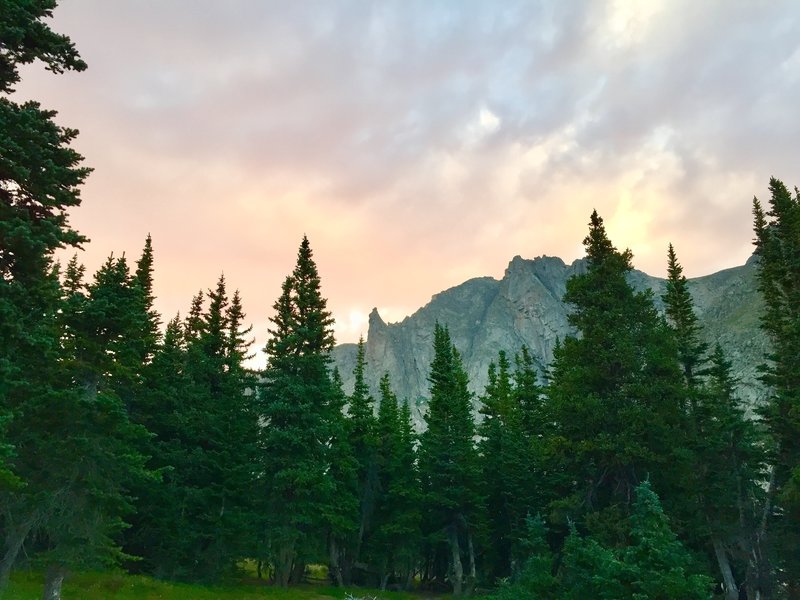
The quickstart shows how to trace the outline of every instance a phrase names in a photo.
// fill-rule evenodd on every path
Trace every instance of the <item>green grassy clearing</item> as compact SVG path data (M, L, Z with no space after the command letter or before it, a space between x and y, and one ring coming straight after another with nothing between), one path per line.
M215 586L206 586L165 582L142 576L129 575L122 573L78 573L68 577L63 586L63 600L340 600L345 598L348 590L318 585L299 586L284 590L255 582ZM12 576L11 585L1 600L37 600L41 599L43 576L39 572L21 572ZM419 600L433 597L401 592L383 592L352 587L349 591L357 598L385 600Z

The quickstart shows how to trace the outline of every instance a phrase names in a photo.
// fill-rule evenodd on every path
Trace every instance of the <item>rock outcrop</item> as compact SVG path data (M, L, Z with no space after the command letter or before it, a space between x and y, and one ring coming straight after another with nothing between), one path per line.
M418 421L425 406L428 393L427 375L432 357L432 338L435 321L448 325L453 342L461 354L469 376L476 403L487 382L487 368L502 349L512 356L527 344L542 373L552 359L554 344L572 333L567 318L569 307L562 301L568 278L586 269L583 259L567 265L559 258L543 256L529 261L518 256L512 259L501 281L490 277L475 278L435 295L429 303L399 323L385 323L375 308L370 315L366 347L369 385L375 394L383 372L388 372L398 397L408 399L415 408ZM740 383L739 394L746 406L751 407L762 399L763 389L757 378L757 367L762 361L768 344L758 325L761 301L757 290L755 266L752 258L746 265L690 280L690 288L707 341L712 344L719 342L732 362L734 372ZM347 392L352 389L352 372L355 360L355 344L341 344L334 350L334 361L342 375ZM666 281L635 270L630 275L631 285L638 290L652 289L658 309Z

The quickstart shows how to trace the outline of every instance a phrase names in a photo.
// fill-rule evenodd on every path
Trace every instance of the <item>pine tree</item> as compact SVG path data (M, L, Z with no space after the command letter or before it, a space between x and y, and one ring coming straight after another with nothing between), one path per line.
M523 347L520 353L515 356L515 369L511 373L511 365L503 351L499 353L498 362L490 364L487 385L481 410L484 418L479 428L480 441L479 446L485 515L487 519L489 539L484 561L489 575L496 579L507 578L521 567L526 557L518 531L525 530L528 516L545 508L547 499L552 499L546 490L548 483L542 468L542 439L544 435L546 419L544 415L540 389L533 360L527 348Z
M592 537L584 537L579 534L575 525L571 523L569 535L564 544L560 574L561 591L559 596L560 600L583 600L587 598L596 598L600 600L633 600L627 585L633 575L628 567L615 554L612 549L608 548Z
M531 440L537 433L541 431L543 418L543 396L542 389L538 382L538 377L533 358L528 347L523 345L519 353L515 355L515 367L513 375L514 394L521 421L520 426L524 434Z
M324 519L328 534L329 577L340 587L350 583L354 563L359 523L359 464L351 446L353 422L344 415L344 409L347 398L342 387L342 381L338 369L334 368L331 377L334 394L331 401L331 421L328 426L331 433L328 452L329 474L333 487L331 497L335 500L327 505Z
M399 406L387 373L380 380L380 402L377 423L379 493L375 513L375 533L371 543L371 555L375 557L381 572L381 587L385 590L388 580L395 575L403 588L408 588L418 554L420 539L419 481L414 446L416 437L412 425L408 403L404 402Z
M515 501L520 490L515 488L519 465L513 462L512 452L519 440L514 439L514 433L521 433L519 428L512 428L514 399L509 362L504 351L500 351L497 363L492 362L489 367L487 384L480 411L484 418L479 428L480 441L478 447L481 469L481 482L484 489L485 509L489 530L488 569L493 578L501 578L510 576L512 559L511 554L514 532L519 524L520 515L515 514Z
M79 245L86 240L68 224L68 211L81 203L79 188L90 170L80 165L83 159L70 145L78 134L76 130L58 126L54 121L55 112L43 109L38 102L15 103L10 97L20 79L19 67L40 60L54 73L70 70L80 71L86 67L68 37L53 32L46 23L56 5L54 1L27 3L5 1L0 4L0 166L0 496L0 534L4 540L0 562L0 589L5 587L10 569L29 534L40 522L44 508L33 509L29 502L20 502L19 484L29 476L25 456L31 447L22 450L19 445L33 443L35 418L41 407L56 399L63 389L59 350L59 328L60 292L57 272L52 261L54 250Z
M634 488L648 473L660 489L672 491L669 501L679 501L690 464L675 443L676 432L683 432L686 418L682 405L686 395L673 337L653 306L652 293L635 293L625 278L632 268L630 251L618 252L607 237L602 219L594 212L591 217L589 234L584 241L587 253L587 272L569 279L564 300L573 307L569 319L580 337L568 337L556 351L548 391L548 417L555 425L547 440L551 471L558 479L564 501L553 507L571 514L584 515L596 533L602 531L612 540L621 535L620 522L629 509Z
M76 465L66 467L66 472L79 473L93 472L94 477L86 479L68 479L69 483L61 489L61 504L54 518L42 528L49 546L50 571L57 574L62 568L96 566L99 562L120 560L117 537L125 526L121 518L131 511L129 492L131 487L150 480L142 450L146 433L143 428L131 422L127 408L139 380L142 364L137 350L141 343L141 316L136 287L124 256L118 259L112 257L103 264L88 287L85 300L76 297L65 314L68 359L67 365L77 388L76 405L71 409L73 423L70 446L78 460Z
M795 550L800 542L800 192L795 188L794 196L779 179L771 178L769 210L765 212L758 200L754 198L753 206L756 253L758 257L758 285L765 304L760 326L770 339L772 346L763 369L763 380L770 390L771 395L762 413L762 417L773 439L772 473L763 523L758 535L765 540L769 523L777 565L776 571L789 587L791 597L800 596L800 561ZM769 598L770 590L761 590ZM774 502L776 510L770 509Z
M659 498L646 480L636 488L632 514L630 518L631 538L633 543L622 552L622 561L630 567L634 575L631 584L632 598L647 598L668 600L673 598L690 599L710 599L711 578L693 572L691 557L679 541L670 527L669 521L662 508Z
M295 269L282 285L282 292L274 306L273 326L266 349L269 358L261 391L260 410L264 425L260 442L263 469L265 530L269 537L277 584L285 587L306 557L301 552L313 547L331 502L334 486L328 470L329 441L332 436L331 425L339 421L332 416L336 410L335 393L328 373L329 353L333 346L332 319L320 290L320 280L308 239L303 237Z
M739 593L731 558L736 557L745 565L751 562L754 524L754 499L762 496L759 484L764 460L755 424L747 418L737 402L730 364L718 344L711 356L707 356L707 345L700 340L701 330L696 317L690 292L674 249L670 244L668 254L668 272L667 293L663 296L667 316L676 340L690 403L686 409L691 417L681 445L692 454L693 466L681 515L686 524L685 529L695 548L712 549L728 600L737 600Z
M47 69L55 73L61 73L67 70L83 71L87 66L81 59L69 38L52 31L43 20L51 17L57 3L52 0L47 0L31 4L21 4L11 1L5 1L2 5L3 20L0 24L3 43L3 51L0 55L0 93L8 94L13 91L13 86L20 81L19 67L39 60L45 63Z
M691 556L676 538L663 511L658 497L652 490L648 481L637 486L631 514L625 525L630 541L624 548L616 549L603 545L595 538L581 536L573 526L565 544L561 572L562 599L569 600L582 600L586 598L597 598L611 600L636 600L645 598L655 600L691 599L711 600L711 578L693 572Z
M509 427L512 434L511 461L514 465L513 474L517 481L512 496L517 507L515 511L520 519L527 519L529 514L537 514L544 510L550 502L556 499L555 489L557 488L558 472L546 471L547 463L545 456L546 441L552 433L553 426L552 417L548 415L546 408L543 387L538 384L538 373L528 347L523 346L519 353L515 355L515 368L513 374L513 396L514 400ZM524 554L518 544L512 547L512 564L521 564ZM524 528L520 520L518 529Z
M136 511L129 530L124 534L124 548L127 553L138 558L128 566L128 570L146 572L162 578L179 577L178 566L181 557L176 549L176 543L191 526L185 516L183 497L183 469L188 460L188 449L193 448L196 442L188 434L186 427L185 406L189 401L187 393L191 383L188 377L186 343L182 320L179 315L168 321L162 340L156 349L152 360L144 366L142 391L137 400L136 418L150 433L147 446L149 458L148 467L159 475L158 479L136 489Z
M431 396L425 420L427 428L421 437L420 456L420 470L424 494L424 504L427 515L427 532L431 541L436 545L446 540L449 552L449 576L455 595L459 596L474 585L475 575L475 557L473 543L473 529L477 521L479 469L474 441L475 428L471 410L471 395L468 389L468 381L459 353L452 344L448 328L437 323L434 332L434 356L430 372ZM464 584L463 551L469 560L466 590Z
M697 417L699 428L696 471L699 475L698 490L703 497L703 504L698 512L706 522L697 528L708 532L719 568L727 598L734 600L738 595L734 569L737 565L745 572L751 596L755 596L755 582L759 566L754 558L760 552L755 539L759 515L757 510L764 500L763 484L766 460L763 437L756 423L744 413L736 394L736 383L731 371L731 365L718 343L711 356L707 382L702 395ZM730 555L738 564L730 565L728 561Z
M526 558L521 570L512 581L504 581L497 592L492 596L493 600L556 600L560 599L559 590L559 580L553 573L555 558L547 542L545 522L539 515L535 517L526 516L525 527L525 535L520 541Z
M143 402L144 424L153 432L151 466L163 473L163 481L141 493L140 516L130 535L131 548L144 557L143 569L161 577L214 582L233 570L238 559L256 551L252 526L254 512L253 481L255 477L256 443L258 419L253 402L254 377L243 365L251 342L247 338L250 328L242 325L245 317L238 291L228 300L225 279L221 276L215 288L207 293L208 305L204 308L200 294L193 300L193 334L187 334L177 317L169 323L163 343L147 366Z
M143 321L142 326L143 333L142 338L142 345L140 349L142 364L151 360L160 339L160 316L154 307L155 299L153 285L154 256L151 236L148 234L142 254L137 263L134 279L139 298L140 308Z
M191 339L198 338L203 330L202 313L205 296L202 290L199 290L192 299L189 311L185 321L185 333L187 339Z
M696 387L702 372L708 346L700 340L700 326L696 317L691 296L686 278L683 274L683 269L678 261L673 245L669 243L668 252L668 276L665 293L662 297L668 322L672 329L676 338L679 358L686 382L689 387L690 391Z
M375 506L377 490L376 421L374 411L374 402L365 380L366 360L363 336L358 343L356 362L353 373L354 377L354 390L349 399L348 413L350 437L350 444L357 466L359 513L359 523L358 534L352 554L353 561L360 561L361 549L371 533L371 523ZM345 577L345 583L350 584L349 577Z
M59 597L61 584L67 569L95 567L123 559L115 539L124 526L123 518L130 508L129 490L132 484L148 476L140 452L144 430L130 422L121 395L136 374L135 343L138 323L134 315L135 293L126 260L110 257L96 274L93 282L84 287L80 280L81 270L74 261L68 266L65 293L59 318L60 361L50 370L58 378L50 382L50 394L39 401L25 403L23 416L16 425L25 424L25 429L17 429L19 470L25 474L26 486L7 499L8 522L20 524L10 537L11 544L23 544L25 531L37 534L36 561L47 566L45 587L48 597ZM6 560L13 562L13 547L6 548ZM46 381L49 373L39 373Z

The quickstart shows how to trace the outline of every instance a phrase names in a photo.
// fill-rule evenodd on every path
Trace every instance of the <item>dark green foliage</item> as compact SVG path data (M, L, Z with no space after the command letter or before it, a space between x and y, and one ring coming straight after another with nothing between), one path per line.
M382 574L382 583L394 576L402 587L408 587L419 554L421 527L419 478L414 447L416 438L407 401L398 406L397 398L391 389L389 378L385 373L380 382L380 402L377 423L377 455L379 492L375 513L375 532L370 542L370 551Z
M141 345L139 351L142 363L150 362L160 339L160 316L154 307L153 273L154 261L152 237L148 234L142 254L137 263L134 279L140 305L139 311L145 316L142 326Z
M528 555L520 553L518 532L524 529L528 514L541 508L538 504L542 483L538 476L537 434L541 431L539 399L540 392L536 382L536 375L528 349L524 348L516 358L517 369L512 375L509 362L504 352L499 353L498 362L490 365L487 385L481 410L484 417L479 429L481 440L479 444L482 494L490 544L483 562L491 580L511 576L514 564Z
M36 372L40 393L30 394L16 406L16 417L9 430L17 448L14 460L15 471L23 477L26 485L4 498L6 535L6 560L10 562L29 534L36 534L35 542L28 551L39 562L50 564L48 571L55 579L67 568L97 567L123 558L115 538L124 527L122 517L131 511L128 490L133 483L148 479L140 449L145 430L131 423L121 395L129 390L136 371L136 357L132 349L139 323L135 309L137 297L125 259L109 259L86 287L81 282L82 269L74 259L68 268L61 308L53 323L61 347L55 347L44 357L52 360Z
M343 413L347 398L342 388L342 382L338 369L334 369L331 376L333 393L329 426L330 438L327 456L330 467L328 475L332 485L332 501L325 507L324 522L328 537L329 575L340 587L350 582L358 548L359 518L360 514L359 497L360 488L359 471L359 464L352 449L351 442L353 438L353 423Z
M6 284L16 283L28 286L45 271L54 250L68 245L75 246L86 240L69 226L66 211L80 204L79 186L91 170L78 166L83 158L69 146L78 134L76 130L59 127L52 120L56 113L40 109L39 103L31 102L18 105L5 98L0 98L0 224L0 275Z
M435 329L434 356L429 377L431 385L431 397L425 419L427 427L421 436L420 460L427 491L427 500L433 508L443 516L449 517L455 512L468 512L475 504L475 484L477 476L477 463L473 439L475 430L471 412L471 394L468 390L467 379L459 353L451 343L448 328L437 324Z
M485 500L485 511L490 542L487 568L492 579L507 577L511 571L511 554L512 532L517 520L511 505L515 499L509 488L516 474L514 467L520 466L509 464L509 451L516 440L512 439L512 432L508 430L512 403L512 388L508 362L505 353L501 351L499 355L499 369L495 363L491 363L488 372L488 382L480 411L484 415L478 431L481 438L478 447L480 458L481 476L480 480Z
M430 371L431 396L425 420L427 427L421 437L419 462L426 515L425 528L431 542L436 544L447 540L450 566L449 579L457 596L463 592L464 577L462 559L463 552L469 561L467 580L467 591L474 580L473 532L480 504L479 491L479 467L474 440L475 432L468 381L459 353L452 344L448 329L436 323L434 335L434 356Z
M82 157L70 147L78 131L60 127L53 121L56 112L42 109L37 102L15 103L8 96L19 79L19 67L39 59L53 72L86 68L68 38L52 32L44 20L52 14L56 2L3 0L0 4L0 173L0 495L12 488L19 490L28 465L16 446L36 432L28 432L34 412L60 396L66 386L58 361L60 293L57 272L52 263L53 252L58 248L77 245L86 239L69 226L67 210L80 204L79 186L90 171L80 165ZM9 571L24 540L40 519L30 516L38 513L23 501L3 499L0 526L4 541L0 563L0 588L4 587ZM23 453L34 451L30 446Z
M662 508L658 497L651 488L650 483L646 481L637 487L633 511L630 520L630 527L632 544L622 552L622 562L631 569L633 575L631 583L631 598L641 597L656 600L680 599L684 600L710 598L711 579L705 576L692 573L692 562L689 554L677 539Z
M353 559L359 561L361 554L361 549L371 534L373 516L378 491L377 466L377 445L376 432L377 424L374 411L374 402L365 380L366 359L363 336L359 341L354 376L354 390L349 398L348 415L350 438L349 444L357 466L356 472L358 484L357 495L359 506L359 517L358 532L352 553ZM349 578L345 578L345 584L349 584Z
M591 216L590 232L585 241L588 263L587 272L569 279L565 300L574 307L569 319L580 335L567 338L556 351L548 391L548 417L554 428L548 435L547 454L549 463L565 500L553 507L584 516L591 528L611 541L624 535L618 524L629 510L634 488L648 473L660 489L670 491L669 501L678 501L690 464L676 439L676 432L685 431L686 416L683 410L686 394L673 337L667 325L654 309L651 293L635 293L627 282L626 275L631 269L631 251L618 252L607 237L602 220L595 211Z
M492 598L496 600L556 600L559 596L559 579L553 574L555 558L547 542L545 524L539 515L535 517L526 516L525 527L525 535L521 542L522 550L526 558L521 570L512 581L506 581Z
M6 439L6 426L10 419L10 415L0 416L0 491L2 491L13 488L19 485L20 481L12 472L8 463L10 458L13 454L13 445L1 441Z
M668 276L665 293L662 297L668 322L673 330L677 344L680 363L688 386L692 389L697 386L699 376L703 375L702 368L708 348L706 344L700 341L700 327L695 312L686 277L683 274L683 269L678 261L673 245L670 243L668 250Z
M142 559L130 566L137 570L152 573L161 577L177 576L177 564L182 558L175 555L175 540L180 540L186 524L177 515L182 494L181 469L187 460L187 448L193 448L195 443L186 430L185 404L187 400L186 393L190 383L186 369L187 359L183 325L176 316L167 325L164 336L151 361L143 370L143 389L134 406L134 418L147 429L151 436L145 446L150 456L148 466L161 475L156 482L136 489L136 513L131 528L124 535L125 550L129 553Z
M766 212L755 198L753 205L756 253L759 259L758 266L759 288L764 300L765 307L761 322L762 329L769 335L772 346L763 370L763 380L770 387L771 396L761 415L773 439L774 453L772 460L774 470L769 492L779 508L770 521L776 560L782 577L791 588L791 594L800 595L800 563L796 549L800 543L800 192L791 193L781 181L771 178L769 208Z
M216 288L208 293L209 304L202 320L203 326L199 337L187 339L187 359L186 372L190 381L184 415L187 421L192 446L188 447L190 463L178 475L187 491L182 516L189 525L183 536L187 560L192 564L190 575L195 579L215 580L233 568L237 560L252 548L251 540L253 512L251 488L255 471L257 426L258 420L252 391L256 378L242 365L252 341L245 339L250 329L243 326L244 315L237 290L229 305L224 278L220 277Z
M588 598L611 600L711 600L711 578L693 572L691 556L677 539L670 527L657 496L647 481L637 486L631 514L624 522L626 544L621 547L609 547L591 536L580 535L573 523L564 545L557 572L553 574L556 563L546 540L544 526L540 518L528 520L527 545L530 557L519 576L500 590L494 597L498 600L584 600Z
M528 348L524 345L519 354L515 355L515 369L513 374L514 394L519 411L520 421L520 426L524 435L532 441L543 426L544 415L543 410L542 388L537 381L538 377L533 358Z
M562 591L559 597L565 600L582 600L586 598L597 598L603 600L621 600L631 597L626 588L626 583L632 578L632 574L610 549L604 546L592 537L582 537L572 525L564 546L560 579Z
M754 553L753 539L756 526L758 501L763 494L759 483L762 479L764 459L761 442L754 422L746 417L737 400L730 365L718 344L711 356L707 356L707 345L700 341L700 331L687 283L671 244L668 253L668 273L667 292L663 297L668 318L678 344L679 359L683 368L689 402L686 410L691 418L683 435L682 444L691 455L693 463L686 495L678 511L684 522L685 535L695 547L704 549L714 555L720 579L728 598L734 599L739 596L734 569L742 573L751 571Z
M274 306L273 326L266 349L269 358L261 391L260 410L264 423L261 438L264 504L263 509L264 525L269 541L277 582L283 586L288 584L294 567L308 558L302 554L321 544L318 536L334 492L333 480L329 475L329 443L332 424L339 421L332 416L340 409L328 372L329 352L333 346L332 319L320 291L320 280L307 238L303 237L295 269L285 280L281 294Z
M75 388L73 404L60 405L63 432L61 457L79 458L74 465L65 465L50 475L50 483L61 479L60 488L54 494L61 497L58 517L44 527L51 555L60 563L72 566L89 566L107 555L114 559L118 550L115 538L123 526L121 516L131 511L127 490L132 484L151 479L144 467L145 457L139 452L146 430L130 422L125 401L133 393L142 364L136 350L142 323L137 291L125 258L116 259L112 257L102 266L86 289L86 295L73 292L67 300L64 313L65 328L62 339L65 347L65 364ZM83 534L76 537L76 528L84 526ZM51 461L55 451L45 453Z
M143 568L161 577L206 581L218 580L234 568L237 560L253 551L254 498L251 491L255 475L257 420L252 391L255 381L253 376L243 365L250 342L247 338L250 328L243 325L244 315L238 290L228 302L225 279L221 276L215 289L208 292L208 306L204 309L201 295L193 301L194 318L192 334L176 318L168 324L164 340L145 370L145 383L138 414L153 435L151 466L163 473L163 481L141 491L138 520L130 535L131 550L144 556Z
M49 70L58 73L68 70L82 71L87 66L80 58L73 44L67 36L55 34L43 20L52 17L52 13L56 6L56 0L1 0L0 5L0 93L9 93L19 81L19 66L31 63L36 60L44 62Z
M706 545L714 553L721 578L729 590L729 597L735 597L735 571L746 575L751 584L757 568L753 558L759 551L755 538L759 519L759 510L764 498L763 483L765 458L762 438L755 422L747 418L736 397L734 380L731 374L731 366L718 344L711 356L705 384L699 395L694 414L694 438L691 448L696 456L691 491L697 503L688 519L691 538L705 537Z

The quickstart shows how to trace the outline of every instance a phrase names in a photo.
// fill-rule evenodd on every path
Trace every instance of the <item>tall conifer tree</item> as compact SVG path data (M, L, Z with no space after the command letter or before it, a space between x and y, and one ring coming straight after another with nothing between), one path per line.
M140 492L140 514L128 538L132 551L144 556L143 569L161 577L214 582L231 571L242 556L255 553L253 527L254 511L252 491L255 470L258 416L253 403L254 378L242 363L248 356L250 328L243 325L245 317L238 290L229 301L224 277L220 277L215 288L207 293L208 305L204 307L202 295L196 296L192 304L193 322L191 330L182 326L178 318L169 322L163 343L147 365L141 411L143 422L154 435L151 445L152 467L163 473L163 480Z
M700 326L695 313L687 279L683 274L683 269L679 262L673 245L669 243L668 252L668 263L667 268L668 276L665 293L662 297L668 322L674 332L676 339L680 362L688 386L692 389L696 388L706 359L707 345L700 340Z
M160 316L154 306L155 298L153 286L154 268L154 257L151 237L148 233L142 253L136 264L134 279L139 298L140 308L143 318L142 328L143 332L142 336L141 359L143 363L150 361L160 339L160 327L161 323Z
M791 193L781 181L772 178L769 185L770 195L768 210L764 210L760 202L754 198L753 206L756 253L758 257L758 273L759 287L765 306L760 325L773 343L763 373L763 380L772 392L762 415L774 441L772 478L769 484L769 499L759 537L765 538L770 524L779 574L791 590L792 597L800 597L800 560L795 550L800 544L800 192ZM773 504L780 508L771 511Z
M0 4L0 134L0 190L0 508L0 536L4 541L0 558L0 590L5 587L10 570L27 536L41 520L32 516L41 514L30 506L31 496L21 503L19 483L30 475L24 454L46 439L48 432L39 428L36 417L49 402L57 402L66 384L61 368L59 314L60 293L57 274L52 261L54 250L79 245L86 239L69 225L69 210L80 205L80 187L90 170L81 165L83 158L70 146L77 135L76 130L58 126L54 120L56 113L42 108L38 102L31 101L20 104L11 100L15 85L20 81L20 67L40 60L53 73L86 68L70 39L51 30L46 22L55 7L55 1L28 3L6 1ZM24 453L19 449L22 443L27 445ZM36 486L28 485L26 494ZM41 438L34 440L36 430Z
M327 531L329 577L340 586L349 585L352 578L359 527L359 486L358 469L359 465L351 446L353 422L344 415L344 409L347 398L338 369L334 367L331 377L333 392L329 428L330 436L327 460L330 467L328 474L332 484L332 502L327 504L324 519L324 525Z
M358 343L356 362L353 373L354 377L354 388L349 400L348 410L350 438L350 444L357 466L359 513L359 528L352 559L359 561L361 549L371 533L371 523L375 507L377 488L376 421L374 411L374 400L369 392L365 377L366 366L365 345L362 336Z
M421 436L420 457L420 471L424 493L424 504L427 514L427 533L434 544L446 541L448 550L449 578L456 596L470 590L475 580L475 559L473 536L480 504L478 483L479 469L474 441L475 429L472 413L471 394L468 389L468 379L458 352L452 344L448 328L437 323L434 332L434 354L429 377L431 396L425 420L427 428ZM465 590L464 557L468 560Z
M686 417L681 408L685 397L685 390L673 338L654 308L651 293L635 293L625 278L632 268L630 251L618 252L608 238L601 218L593 211L588 235L584 241L587 254L587 272L569 279L564 299L572 306L569 321L578 331L580 337L568 337L556 351L548 391L548 409L556 429L550 435L549 455L554 459L553 471L564 473L560 478L569 513L585 515L592 528L613 540L621 534L618 524L629 511L634 489L648 474L670 502L680 500L681 481L686 479L689 464L674 444L675 431L683 431Z
M514 510L519 490L515 488L518 470L522 465L514 464L513 447L519 442L515 437L521 429L512 427L514 407L514 397L509 362L504 351L500 351L497 363L492 362L489 367L487 384L480 411L484 415L479 430L480 439L479 448L481 471L481 482L484 489L485 509L489 530L488 569L493 578L508 577L511 569L511 548L518 520Z
M51 382L50 395L38 402L27 402L24 415L25 429L16 429L15 437L21 441L17 456L20 472L25 474L26 486L3 502L9 512L9 522L20 525L12 530L4 559L9 567L25 539L25 533L37 533L36 560L47 565L45 597L58 598L67 569L95 567L122 559L115 539L124 526L122 519L130 509L128 491L134 482L145 477L144 458L140 453L144 431L130 422L122 397L136 377L139 365L135 351L139 324L136 313L136 294L126 260L110 257L97 272L92 283L85 286L81 281L82 269L73 260L68 268L65 293L59 318L60 359L54 367L59 377Z
M378 467L379 492L376 510L375 534L371 542L371 550L381 572L381 586L384 590L388 581L395 574L401 587L408 588L418 555L421 523L419 479L414 446L416 438L407 401L398 406L398 400L391 388L389 377L387 372L380 380L380 402L377 423Z
M679 358L687 385L689 404L686 409L691 418L680 435L680 445L692 455L693 466L681 516L686 523L685 529L688 537L696 547L707 549L715 557L721 582L728 600L736 600L739 595L736 573L753 572L753 557L759 553L753 545L755 500L763 495L759 486L764 459L756 426L744 413L737 400L730 364L719 345L707 357L707 345L700 340L701 329L694 311L692 298L672 244L668 249L668 272L667 291L663 297L667 318L676 339Z
M268 361L261 393L260 410L263 421L261 449L265 503L264 510L265 529L269 539L277 584L286 586L308 557L302 553L322 543L316 538L332 498L334 487L328 467L331 424L339 421L331 416L336 409L335 392L328 373L329 353L334 343L332 327L333 321L320 290L320 279L308 240L304 235L293 272L284 282L281 294L274 306L273 326L266 348Z

